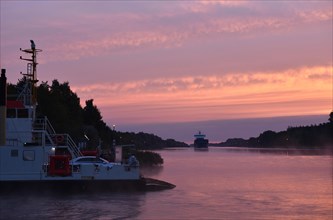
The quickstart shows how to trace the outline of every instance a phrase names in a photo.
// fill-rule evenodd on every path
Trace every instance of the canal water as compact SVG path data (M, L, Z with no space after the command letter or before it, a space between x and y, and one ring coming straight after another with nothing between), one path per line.
M167 181L177 185L175 189L156 192L131 192L73 195L60 195L50 196L36 195L27 197L18 195L0 195L0 219L140 219L230 219L324 219L331 220L333 216L332 209L333 204L332 179L332 155L314 155L318 152L277 150L250 150L242 148L226 148L210 147L208 151L194 151L193 148L164 150L158 151L164 159L165 163L163 167L152 169L143 169L143 175Z

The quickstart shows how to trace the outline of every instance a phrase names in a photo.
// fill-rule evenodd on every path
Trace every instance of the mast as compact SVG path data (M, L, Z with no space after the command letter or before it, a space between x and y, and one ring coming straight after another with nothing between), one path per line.
M6 69L1 69L0 86L0 146L4 146L6 143L6 112L7 94L7 86Z
M18 99L22 100L25 106L29 106L32 107L32 118L35 119L35 111L37 104L37 81L38 83L37 76L37 53L43 51L40 49L36 49L36 46L33 40L30 40L31 45L31 49L21 49L20 47L20 51L24 52L27 54L31 54L31 59L24 58L23 59L21 55L20 58L22 60L28 61L27 66L27 72L25 73L20 72L24 76L23 80L24 82L24 86L18 98Z

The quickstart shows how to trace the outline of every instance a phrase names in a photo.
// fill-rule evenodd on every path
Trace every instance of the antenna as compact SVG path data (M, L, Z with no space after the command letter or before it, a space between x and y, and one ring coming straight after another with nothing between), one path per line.
M37 103L37 90L36 83L38 82L37 77L37 53L43 51L40 49L36 49L36 46L33 40L30 40L31 44L31 48L29 49L21 49L20 47L20 51L22 51L28 54L31 54L31 59L24 58L23 59L21 55L20 58L22 60L28 61L27 66L27 72L25 73L21 73L25 78L27 86L24 86L27 88L22 89L26 91L22 91L26 97L24 99L24 104L27 105L36 105Z
M29 106L33 106L34 110L37 104L37 87L36 85L38 81L37 78L37 53L43 51L40 49L36 49L35 41L31 40L30 41L31 45L30 49L21 49L19 50L27 54L31 54L31 59L26 58L22 58L20 55L20 59L23 60L28 61L27 66L27 72L25 73L20 72L24 77L23 79L24 85L21 93L20 94L18 98L19 99L23 100L24 105ZM35 115L33 115L33 118L35 118Z
M332 107L331 112L333 112L333 71L331 71L331 81L332 83L331 84L332 88L331 86L332 92L332 98L331 96L332 100L330 101L332 101L331 105L332 103Z

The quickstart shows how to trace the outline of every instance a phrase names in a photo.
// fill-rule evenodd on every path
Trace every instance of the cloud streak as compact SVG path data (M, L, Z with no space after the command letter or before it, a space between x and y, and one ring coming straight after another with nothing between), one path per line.
M321 66L317 67L306 67L298 69L291 69L280 72L261 73L263 72L230 74L219 76L208 76L169 78L162 78L150 80L133 81L121 83L106 83L71 88L81 96L83 100L96 97L95 102L106 114L112 116L107 120L118 120L124 123L132 122L153 121L157 122L172 121L188 121L193 119L202 120L224 119L248 117L268 116L285 116L291 113L302 115L312 113L325 114L329 111L331 100L330 92L332 88L331 74L333 70L331 66Z
M195 20L181 26L170 26L159 28L156 23L152 28L147 29L143 27L138 30L119 30L113 34L108 32L109 27L105 27L106 33L99 31L97 36L93 36L89 39L84 39L76 41L70 41L51 48L50 51L59 53L58 59L75 60L87 56L92 56L111 53L115 51L132 50L139 47L150 48L158 47L161 48L178 47L190 40L204 37L208 35L222 34L242 34L246 33L250 34L257 31L269 32L276 31L289 31L291 27L298 26L307 23L329 22L332 18L332 10L323 9L323 10L306 11L298 12L287 17L276 17L272 16L262 17L255 16L245 17L235 17L227 18L221 17L207 18L204 20ZM151 20L155 19L153 16L149 17L144 14L144 19L137 16L134 22L126 25L133 26L139 21L148 19ZM87 21L87 23L96 23L102 20L113 20L112 15L108 18L96 16L93 21ZM62 54L61 51L66 51L66 54Z
M47 47L51 55L43 58L44 62L57 60L61 61L76 60L86 57L109 54L120 51L134 50L138 48L162 48L179 47L189 41L204 38L208 36L223 36L227 34L240 35L263 32L290 31L293 27L332 21L332 11L328 7L304 9L295 4L284 4L289 10L275 14L268 14L263 8L267 5L243 1L216 1L212 2L202 1L196 2L182 2L172 4L174 10L164 10L160 8L149 13L140 13L133 11L110 13L92 11L88 14L77 13L77 11L64 13L57 16L53 14L54 20L34 20L34 30L49 29L47 37L51 43ZM70 8L75 8L79 5L68 4ZM112 2L105 7L112 7ZM50 6L59 4L53 2ZM29 34L30 29L24 30ZM5 38L7 32L5 28ZM45 34L41 31L41 36ZM65 35L58 33L67 33ZM18 21L15 25L19 25Z

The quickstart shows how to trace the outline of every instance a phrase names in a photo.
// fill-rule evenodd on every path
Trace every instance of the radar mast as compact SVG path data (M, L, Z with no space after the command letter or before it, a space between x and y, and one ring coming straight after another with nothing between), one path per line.
M37 49L35 44L33 40L30 40L31 45L30 49L21 49L19 50L27 54L31 54L31 59L26 58L22 58L20 55L20 59L23 60L28 61L27 65L27 69L26 73L20 73L24 76L22 81L24 85L23 86L22 90L18 98L19 100L23 101L23 102L26 107L30 105L33 109L33 114L32 116L34 120L35 118L35 109L37 105L37 81L38 83L37 76L37 53L42 51L41 49Z

